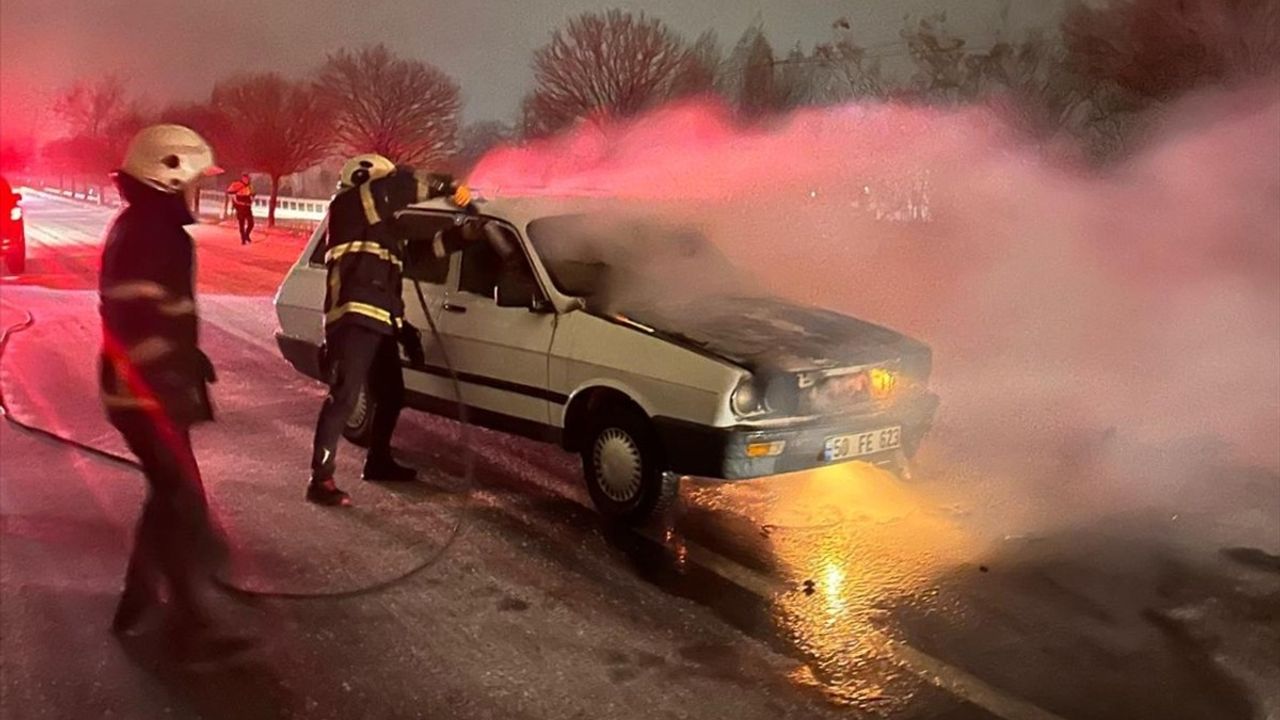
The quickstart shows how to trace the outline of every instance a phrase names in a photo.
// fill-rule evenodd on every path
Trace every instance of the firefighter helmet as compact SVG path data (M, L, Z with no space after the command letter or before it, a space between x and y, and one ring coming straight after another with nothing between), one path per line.
M123 172L144 183L167 193L180 193L202 176L217 175L223 171L215 165L212 147L198 134L189 128L180 125L162 124L148 127L140 131L129 144L122 168Z
M397 169L394 163L387 158L377 154L364 154L352 158L345 163L341 171L339 190L343 190L359 186L367 182L393 174Z

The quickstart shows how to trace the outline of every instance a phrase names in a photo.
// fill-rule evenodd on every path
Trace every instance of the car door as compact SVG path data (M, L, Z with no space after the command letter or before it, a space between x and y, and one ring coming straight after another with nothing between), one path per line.
M450 258L435 257L431 244L437 231L443 230L453 225L453 218L449 214L413 211L405 214L399 221L405 235L403 298L405 309L405 319L420 331L427 365L425 369L406 368L404 374L409 403L426 409L447 408L456 398L446 367L441 346L430 330L431 325L423 309L429 311L436 324L440 323L446 288L450 273ZM431 399L446 401L446 405L431 403ZM406 359L402 348L402 359Z
M536 297L541 295L522 244L513 243L522 250L504 262L490 242L476 241L455 256L448 289L442 307L442 328L450 357L462 376L463 396L469 406L505 417L492 419L499 424L504 419L535 423L544 428L550 425L551 412L548 388L548 356L555 329L556 315L543 303L535 310L530 304L519 307L499 307L498 286L504 277L524 276L533 287ZM504 225L504 230L514 242L514 230ZM507 429L526 431L533 429L527 425Z
M289 271L277 292L274 303L281 332L286 337L319 347L324 338L323 323L323 309L326 287L326 273L324 259L327 241L327 216L313 234L308 246L308 250Z

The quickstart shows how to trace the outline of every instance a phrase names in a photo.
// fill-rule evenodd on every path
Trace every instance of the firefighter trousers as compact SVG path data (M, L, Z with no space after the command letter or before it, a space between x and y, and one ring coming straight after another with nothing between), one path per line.
M337 445L349 420L360 422L364 418L353 418L362 389L367 391L363 412L373 412L370 421L368 463L391 460L390 442L403 404L404 388L398 342L394 335L381 333L363 326L352 324L335 330L327 339L325 369L330 389L320 411L315 434L311 467L314 479L330 479L335 472Z
M125 580L125 596L144 602L154 602L166 588L176 612L190 620L203 623L207 618L200 596L218 567L226 558L227 548L221 532L212 521L201 475L191 446L189 428L175 426L162 416L135 411L112 413L111 422L122 434L128 446L141 463L148 485L148 492L136 530L133 550L128 563Z

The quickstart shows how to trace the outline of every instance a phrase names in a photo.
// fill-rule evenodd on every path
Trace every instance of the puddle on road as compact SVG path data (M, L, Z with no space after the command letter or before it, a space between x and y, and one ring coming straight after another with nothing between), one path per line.
M968 563L982 550L977 541L931 505L916 489L886 472L856 463L772 479L767 483L696 485L686 492L681 512L666 538L677 561L682 556L681 539L695 542L755 571L768 574L785 589L767 600L775 633L807 661L791 677L799 684L816 688L834 702L870 712L890 714L911 704L922 683L894 652L892 640L898 639L891 611L908 605L921 612L941 612L963 622L963 609L942 597L936 580L954 567Z

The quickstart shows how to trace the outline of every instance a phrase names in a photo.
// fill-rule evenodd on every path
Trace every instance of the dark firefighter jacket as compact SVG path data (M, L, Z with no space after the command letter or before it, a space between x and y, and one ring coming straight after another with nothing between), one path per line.
M403 249L394 214L417 200L417 183L411 172L401 171L341 192L330 202L327 250L325 257L327 276L324 325L327 334L347 324L359 324L384 334L396 334L403 322L404 309L402 291Z
M180 194L163 193L121 172L115 176L122 197L127 204L109 229L103 252L99 288L104 337L99 386L108 413L142 411L157 417L157 412L180 427L213 419L206 383L215 380L212 365L198 347L198 324L193 286L194 256L192 240L183 227L195 221Z

